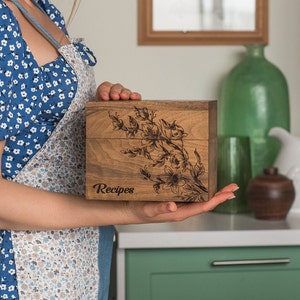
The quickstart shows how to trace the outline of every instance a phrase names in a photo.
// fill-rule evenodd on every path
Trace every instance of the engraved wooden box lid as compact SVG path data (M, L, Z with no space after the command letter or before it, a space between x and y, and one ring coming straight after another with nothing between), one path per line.
M206 201L216 192L217 122L217 101L182 101L149 100L145 101L125 101L93 102L87 103L86 122L86 198L90 200L121 200L144 201L172 201L185 202Z

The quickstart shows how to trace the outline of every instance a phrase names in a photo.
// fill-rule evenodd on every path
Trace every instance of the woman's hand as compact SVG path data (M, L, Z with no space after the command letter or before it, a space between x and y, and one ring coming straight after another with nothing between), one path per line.
M112 100L116 101L121 100L141 100L141 96L138 92L133 92L125 87L118 83L117 84L113 84L107 81L105 81L100 85L98 86L95 97L95 101L107 101Z
M214 195L215 196L206 202L185 203L165 202L141 202L131 201L126 203L124 211L130 221L127 223L148 223L167 222L171 222L182 221L190 217L213 210L216 206L227 200L235 198L234 192L239 188L236 184L230 184L222 189Z

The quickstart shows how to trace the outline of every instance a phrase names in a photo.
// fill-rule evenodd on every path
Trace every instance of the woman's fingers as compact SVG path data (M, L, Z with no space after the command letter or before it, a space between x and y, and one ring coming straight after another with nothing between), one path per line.
M111 83L107 81L104 82L98 86L95 98L96 101L107 101L111 100L115 101L124 100L141 100L141 97L142 98L140 94L136 92L133 92L129 89L118 83L114 84Z
M172 222L181 221L193 216L207 212L212 210L218 205L226 201L235 198L234 193L239 187L235 184L231 184L218 191L209 201L203 202L186 203L164 202L134 202L136 203L128 202L127 207L131 213L137 217L137 223L144 223L167 222Z

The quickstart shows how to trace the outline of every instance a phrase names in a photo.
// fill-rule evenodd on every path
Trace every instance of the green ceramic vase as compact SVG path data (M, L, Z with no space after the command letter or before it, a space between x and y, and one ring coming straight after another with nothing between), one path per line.
M251 45L246 45L246 54L244 59L230 71L223 83L218 104L218 134L224 136L250 136L252 178L260 174L265 167L272 166L280 149L280 143L275 139L268 136L269 130L273 127L278 126L290 131L290 115L288 85L283 73L273 64L266 59L264 55L264 45L256 44Z

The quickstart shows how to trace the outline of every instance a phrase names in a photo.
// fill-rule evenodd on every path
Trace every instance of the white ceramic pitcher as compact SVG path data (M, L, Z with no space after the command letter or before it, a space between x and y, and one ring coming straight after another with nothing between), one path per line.
M293 180L294 186L296 192L296 196L293 207L295 209L300 209L300 138L292 135L284 129L280 127L272 127L269 132L269 136L277 138L281 142L281 147L278 155L273 165L278 168L279 173L288 177Z

